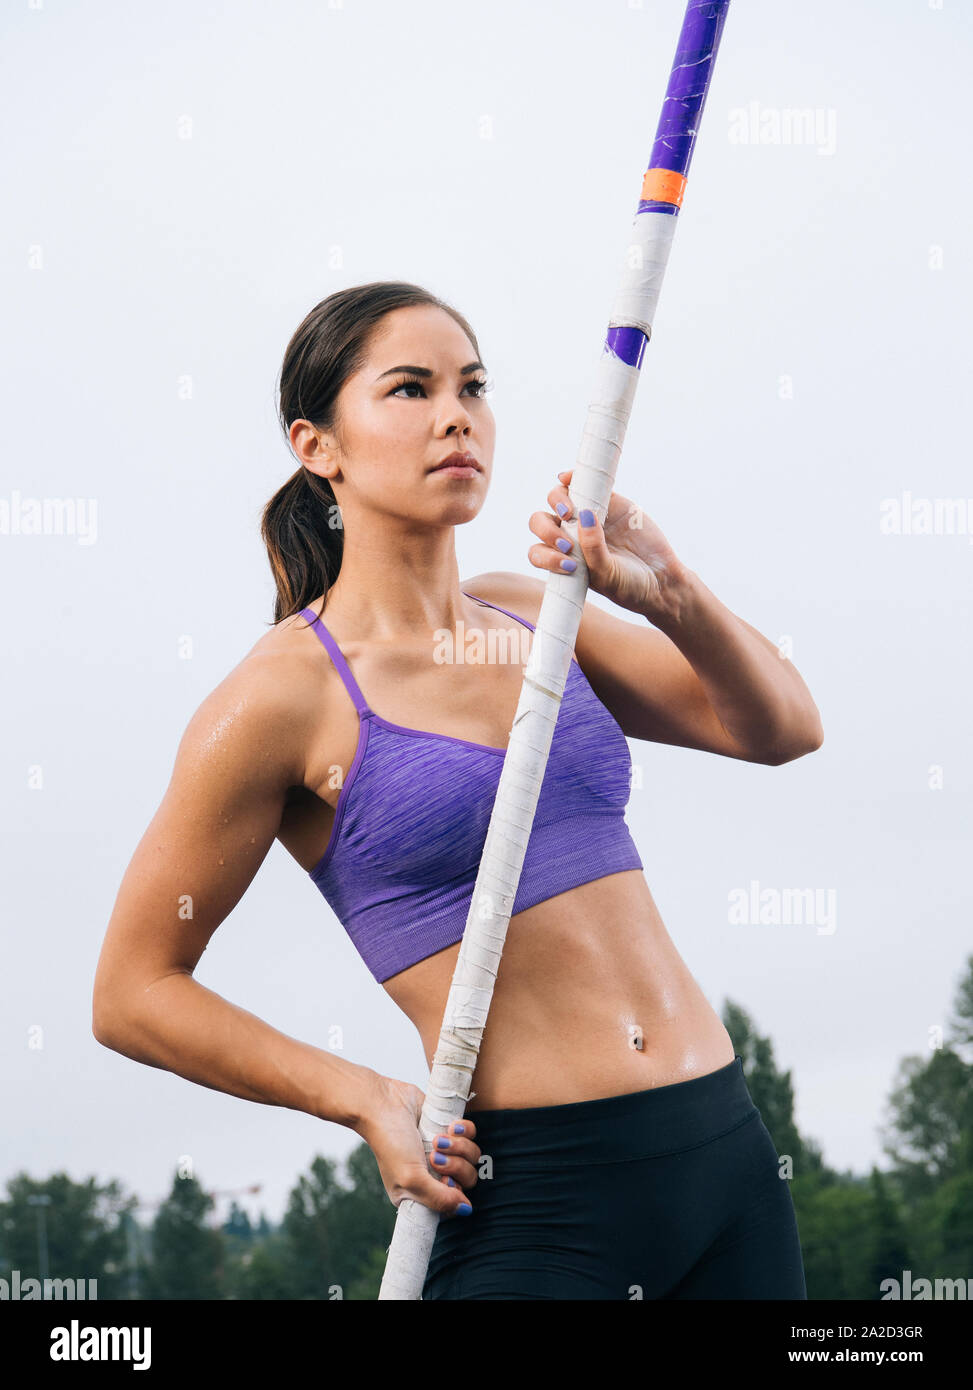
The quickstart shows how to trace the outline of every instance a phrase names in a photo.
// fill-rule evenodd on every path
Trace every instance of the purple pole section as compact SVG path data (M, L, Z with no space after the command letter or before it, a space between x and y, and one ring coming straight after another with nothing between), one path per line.
M664 168L687 176L712 70L730 0L690 0L681 31L652 151L649 168Z
M604 350L610 351L627 364L640 369L647 338L640 329L633 327L615 327L609 329L606 337Z
M679 38L648 167L666 169L687 177L712 72L730 0L689 0ZM640 369L647 340L645 334L635 327L609 328L604 347L629 365ZM677 216L680 208L672 203L641 199L635 215L649 212Z

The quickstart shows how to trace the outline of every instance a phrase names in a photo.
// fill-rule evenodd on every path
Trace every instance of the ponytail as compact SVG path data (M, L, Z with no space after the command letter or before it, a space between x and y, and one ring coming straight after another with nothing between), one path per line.
M278 623L305 607L329 589L336 579L341 565L343 542L340 511L330 482L311 472L302 465L273 496L262 511L261 534L267 549L276 588L274 623Z

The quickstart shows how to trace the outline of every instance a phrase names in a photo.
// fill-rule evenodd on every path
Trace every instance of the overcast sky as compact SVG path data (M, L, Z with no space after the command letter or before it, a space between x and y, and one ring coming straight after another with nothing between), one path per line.
M528 519L575 453L682 16L682 0L499 0L474 8L422 0L262 0L134 6L119 0L12 0L2 8L3 154L0 565L8 659L2 761L4 856L0 1174L118 1177L148 1202L166 1195L182 1154L210 1190L265 1185L251 1209L279 1218L290 1186L318 1151L340 1158L360 1141L352 1131L215 1092L105 1050L90 1034L91 978L121 876L167 785L178 740L194 710L267 628L274 595L258 527L261 506L294 467L274 417L274 384L286 342L308 309L335 289L380 278L418 281L469 316L496 386L497 447L490 495L478 520L457 533L461 577L498 569L530 573ZM973 8L956 0L818 0L813 6L733 0L616 484L658 523L679 555L729 608L789 651L823 713L824 748L777 769L631 740L640 778L627 815L667 930L716 1009L729 997L747 1009L794 1077L798 1125L833 1165L862 1172L882 1158L878 1127L900 1058L928 1054L930 1030L945 1023L971 938L970 836L973 510L968 421L971 199L967 159ZM370 976L314 885L277 843L196 972L201 982L295 1037L325 1047L339 1024L346 1058L424 1086L428 1076L417 1033ZM813 890L814 921L732 921L734 892ZM24 534L31 501L74 501L74 532Z

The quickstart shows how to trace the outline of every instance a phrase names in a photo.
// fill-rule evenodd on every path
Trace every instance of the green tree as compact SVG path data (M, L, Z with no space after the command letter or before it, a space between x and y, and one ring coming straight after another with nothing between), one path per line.
M282 1234L272 1229L264 1219L251 1248L238 1258L229 1261L227 1272L227 1290L230 1297L245 1300L288 1300L294 1298L293 1262L290 1244Z
M223 1233L208 1226L204 1220L215 1204L213 1198L205 1192L194 1177L180 1177L176 1175L169 1198L160 1206L151 1230L151 1256L145 1283L145 1297L160 1299L217 1299L225 1296L225 1239Z
M880 1294L871 1278L871 1252L876 1240L874 1204L865 1179L842 1174L801 1199L798 1192L794 1194L809 1299L876 1299Z
M948 1038L953 1049L961 1053L966 1049L973 1049L973 955L969 955L966 964L966 972L959 984L953 1008L954 1012L948 1026Z
M794 1094L790 1071L780 1072L774 1059L773 1045L770 1039L759 1035L749 1014L741 1006L726 1000L723 1012L723 1022L730 1036L736 1053L741 1057L747 1086L780 1155L790 1155L795 1176L821 1172L824 1166L821 1150L814 1141L806 1141L799 1135L794 1119Z
M0 1202L0 1271L6 1278L13 1269L19 1270L21 1281L42 1276L39 1266L42 1247L46 1250L47 1276L52 1279L97 1279L98 1299L125 1297L126 1238L122 1223L135 1198L124 1194L118 1181L100 1184L91 1176L84 1182L75 1182L63 1171L44 1179L34 1179L22 1171L7 1181L7 1197ZM42 1207L27 1200L33 1197L50 1198Z
M946 1180L920 1207L918 1218L928 1234L923 1272L928 1268L931 1272L927 1277L969 1278L973 1269L973 1171L965 1171Z
M329 1286L341 1283L340 1267L343 1262L334 1238L333 1223L333 1204L340 1189L336 1161L317 1154L312 1161L308 1174L300 1176L289 1196L287 1209L281 1226L291 1288L289 1297L301 1299L327 1299Z
M334 1204L333 1232L337 1248L348 1254L347 1267L343 1266L345 1279L350 1283L354 1282L362 1268L371 1261L371 1252L378 1247L385 1254L391 1241L397 1213L386 1192L374 1154L367 1144L362 1143L351 1152L346 1161L346 1171L352 1187L339 1193Z
M911 1258L910 1268L926 1277L967 1277L973 1264L973 1058L970 1054L973 1037L973 956L967 958L965 970L957 988L952 1016L944 1030L945 1042L925 1055L911 1055L901 1060L889 1101L889 1119L883 1130L885 1151L893 1161L893 1172L905 1199Z
M931 1051L928 1057L908 1056L900 1061L896 1081L889 1100L890 1119L885 1131L883 1150L889 1155L910 1199L916 1200L929 1195L943 1182L969 1168L970 1115L973 1104L973 1071L949 1045Z
M254 1238L254 1233L248 1213L234 1200L231 1204L229 1213L226 1220L221 1228L225 1236L230 1240L246 1245L251 1244Z
M388 1245L392 1239L390 1235L389 1242L384 1246L374 1247L364 1259L357 1275L350 1285L345 1295L347 1299L361 1301L377 1301L386 1265Z
M869 1180L869 1193L871 1204L867 1256L867 1279L871 1292L861 1295L868 1298L880 1298L882 1281L888 1278L903 1279L902 1271L910 1265L910 1247L905 1216L902 1206L900 1187L894 1178L882 1173L873 1164Z
M340 1181L336 1161L317 1155L306 1174L301 1176L291 1193L278 1236L258 1243L246 1272L240 1274L239 1287L250 1291L239 1296L264 1297L256 1291L261 1277L290 1299L377 1298L378 1284L375 1279L376 1251L382 1252L382 1270L395 1219L395 1210L385 1191L374 1155L365 1143L351 1152L345 1164L345 1181Z

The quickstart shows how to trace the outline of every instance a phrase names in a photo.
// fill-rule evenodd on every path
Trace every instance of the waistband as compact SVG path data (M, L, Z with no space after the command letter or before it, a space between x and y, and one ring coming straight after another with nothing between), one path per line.
M469 1117L476 1125L476 1141L482 1152L525 1160L536 1158L547 1164L597 1162L660 1155L692 1147L718 1137L759 1114L746 1083L741 1056L735 1055L734 1060L713 1072L679 1082L620 1095L558 1105L471 1111Z

